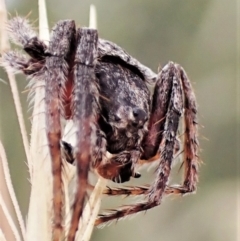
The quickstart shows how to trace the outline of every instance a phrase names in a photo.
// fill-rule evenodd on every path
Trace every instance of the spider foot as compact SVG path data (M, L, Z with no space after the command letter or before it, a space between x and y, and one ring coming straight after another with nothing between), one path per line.
M26 73L29 66L29 59L25 56L20 53L21 52L15 51L10 51L2 54L1 61L1 66L5 67L4 68L9 70L14 73L20 73L18 72Z
M16 44L21 46L25 46L28 42L30 40L33 38L37 37L37 33L33 30L31 24L30 24L28 19L20 17L17 17L19 16L13 18L8 22L7 27L7 31L8 29L10 39Z
M116 188L108 187L104 190L103 194L111 196L123 195L127 196L131 196L146 195L149 191L149 185L147 186L138 186L130 187L132 186L126 187Z
M194 186L190 187L177 185L175 186L167 186L165 190L165 194L171 194L184 195L190 193L194 193L196 191L196 187Z
M108 210L108 212L104 213L99 215L95 222L95 226L105 225L106 224L110 223L114 220L118 220L126 217L129 215L131 215L135 214L139 212L146 211L159 205L157 202L143 202L135 205L126 205L121 207L117 209Z

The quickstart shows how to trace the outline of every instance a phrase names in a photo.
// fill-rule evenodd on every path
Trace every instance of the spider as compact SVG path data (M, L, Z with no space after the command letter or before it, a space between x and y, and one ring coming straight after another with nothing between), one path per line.
M26 19L16 17L10 21L9 28L11 37L16 43L21 45L29 58L16 51L10 51L3 54L2 61L4 67L21 72L30 77L35 82L40 78L45 80L46 131L52 163L53 185L53 241L59 241L62 234L62 221L61 212L63 203L61 173L62 163L61 148L63 148L68 161L76 164L78 184L74 203L70 228L68 235L68 241L74 241L79 221L82 214L88 185L88 174L90 169L94 169L100 176L118 183L122 183L141 176L136 168L143 163L158 162L154 181L151 185L144 187L106 189L105 193L111 195L139 195L143 193L146 197L146 201L121 208L112 213L100 215L96 221L96 225L155 207L161 204L162 196L168 194L182 194L194 192L198 181L198 171L199 167L197 129L197 110L195 96L190 81L183 68L178 64L170 62L156 74L142 64L114 43L98 38L97 30L86 28L80 28L76 29L74 21L70 20L59 21L52 30L50 40L48 45L39 39ZM184 154L184 179L182 185L168 186L168 181L174 156L179 146L177 137L180 119L182 115L185 124L183 150ZM73 147L67 143L62 141L62 126L60 121L62 117L67 120L72 119L76 128L77 144ZM149 89L148 84L155 86L152 95ZM107 152L112 154L109 159Z

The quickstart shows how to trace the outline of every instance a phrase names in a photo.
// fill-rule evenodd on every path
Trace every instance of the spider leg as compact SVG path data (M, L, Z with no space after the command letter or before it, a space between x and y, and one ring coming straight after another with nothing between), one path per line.
M9 21L7 27L9 34L10 39L16 44L21 46L25 51L31 58L30 59L23 55L19 52L15 51L11 51L3 53L2 58L2 64L5 68L9 68L15 72L22 72L27 75L37 74L41 69L45 63L46 51L47 47L42 41L38 39L37 34L33 30L27 19L19 17L15 17Z
M25 46L28 42L31 39L37 37L37 34L33 29L27 18L24 18L17 16L8 21L6 28L7 28L11 41L15 43L16 45Z
M142 202L135 205L126 205L119 208L109 210L108 212L99 215L95 222L95 226L97 226L101 225L105 223L108 223L114 220L118 220L127 216L135 214L139 212L146 211L159 205L157 202L145 201L147 202ZM112 188L108 187L108 188L104 190L103 194L111 196L123 195L128 196L134 196L145 195L149 194L149 186L140 186L135 187L115 188ZM166 187L164 193L164 195L168 195L176 193L176 190L171 187Z
M112 210L108 213L99 215L95 223L95 226L139 212L148 210L161 204L162 196L175 193L183 193L195 191L197 179L198 159L197 155L198 147L197 137L196 102L190 83L183 69L178 65L170 62L167 66L164 67L159 75L157 84L155 90L153 102L153 109L161 104L161 108L157 108L158 113L153 114L150 123L148 141L145 140L145 144L143 147L146 152L142 155L150 157L156 155L154 148L160 141L160 146L157 151L160 155L160 162L156 172L157 176L153 184L147 191L143 189L137 189L137 193L141 194L143 193L148 194L148 201L136 204L125 206L115 210ZM183 104L186 110L185 114L186 130L186 136L184 145L186 149L186 155L184 163L186 167L183 187L168 187L167 184L173 158L175 141L180 117L183 110ZM128 195L135 192L130 190L131 191L114 189L105 191L107 194L114 195L127 193ZM155 131L162 133L160 137L153 135ZM182 87L185 95L185 102L183 103L183 98ZM156 129L156 125L158 125L159 129ZM164 108L166 109L159 110L159 109Z
M32 28L31 24L29 22L26 18L19 17L15 17L9 21L7 27L9 34L10 39L16 44L22 46L25 51L35 60L41 60L45 58L45 51L47 47L44 43L44 42L38 39L37 34Z
M166 114L168 109L172 86L172 82L173 74L170 68L165 68L159 73L153 96L152 108L152 112L150 116L149 125L149 129L148 133L145 137L142 145L144 150L142 158L148 160L158 154L159 143L161 143L163 137L164 127L166 120Z
M60 241L62 234L62 209L63 203L62 182L61 175L62 163L60 146L61 134L61 129L60 116L64 114L63 112L62 101L64 98L63 93L69 72L68 59L69 55L72 50L72 44L75 38L75 25L74 21L66 20L68 21L59 21L53 29L48 49L47 50L49 56L46 59L46 63L44 67L45 86L46 94L45 100L46 110L46 129L52 163L53 183L53 209L54 213L53 224L53 241Z
M173 193L179 194L183 194L196 191L196 185L198 181L198 170L200 162L199 161L198 151L199 149L198 136L198 132L197 109L196 100L191 83L185 71L180 65L176 65L176 67L180 72L183 89L185 98L184 105L185 112L184 117L185 125L186 127L185 131L184 150L184 155L185 153L184 160L184 177L183 186L177 187L169 187Z
M88 174L90 166L93 162L93 154L97 136L98 105L98 95L99 97L97 80L95 76L95 65L97 58L97 48L98 34L96 30L83 28L77 30L77 51L75 57L74 77L73 104L72 109L73 119L77 129L77 142L75 150L75 154L77 170L77 188L74 202L72 208L72 215L68 237L68 241L73 241L75 237L79 224L79 220L82 215L85 197L88 185Z
M155 181L150 189L149 197L149 201L155 203L160 204L161 202L162 196L166 187L170 173L171 169L171 165L173 160L174 148L177 132L179 125L179 121L183 111L183 95L181 85L181 78L180 73L178 69L171 61L168 65L163 68L160 74L160 84L163 88L163 86L167 85L170 91L166 99L159 99L167 104L167 111L163 114L165 115L162 135L160 141L160 146L158 150L160 154L160 163L157 169L156 173L157 177L156 177ZM159 89L158 85L155 89L155 94Z
M1 64L5 69L9 69L14 73L19 73L19 72L32 77L41 75L41 70L43 67L45 63L45 60L33 61L34 60L28 58L24 55L17 51L8 51L10 52L3 53L1 60Z
M120 195L129 196L133 196L144 195L148 193L149 191L149 185L145 185L147 186L129 186L117 188L107 187L103 192L103 194L111 196L116 196Z

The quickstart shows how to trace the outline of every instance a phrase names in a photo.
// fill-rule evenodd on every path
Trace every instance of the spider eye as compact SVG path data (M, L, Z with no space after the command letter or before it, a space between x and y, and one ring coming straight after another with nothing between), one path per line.
M116 115L114 115L113 118L114 121L119 122L120 122L121 118Z
M133 115L136 121L139 121L137 122L141 121L145 122L147 120L147 116L148 117L146 112L142 109L135 107L137 108L133 108Z

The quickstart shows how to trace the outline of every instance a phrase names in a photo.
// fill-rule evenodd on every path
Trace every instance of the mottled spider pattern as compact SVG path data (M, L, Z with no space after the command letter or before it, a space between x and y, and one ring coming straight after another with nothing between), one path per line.
M29 57L27 57L16 51L10 51L3 54L1 63L7 68L21 72L30 77L34 83L39 79L45 79L45 87L46 129L52 163L53 185L53 241L59 241L62 234L63 225L61 216L63 201L61 173L63 159L60 152L62 146L69 162L75 163L77 170L77 187L68 237L68 241L74 241L86 197L89 170L94 169L101 177L120 183L128 181L132 178L140 178L137 167L143 163L157 162L157 168L155 174L155 180L151 185L143 187L117 188L107 188L104 193L110 195L138 195L143 194L147 197L145 201L120 208L110 213L99 215L96 221L96 225L155 207L160 205L163 195L170 194L183 194L195 191L198 178L198 169L199 165L197 131L197 112L195 96L190 82L183 68L178 64L170 62L156 74L143 65L114 43L98 38L97 30L86 28L80 28L76 29L74 21L70 20L59 21L52 30L50 40L48 45L39 39L26 19L16 17L9 22L10 35L14 42L21 45ZM183 153L184 179L182 185L168 186L168 181L174 156L179 146L177 139L180 117L182 116L185 128L183 132ZM77 145L73 147L69 144L61 141L63 127L60 121L62 117L66 119L72 119L76 128ZM147 84L154 86L153 94L149 91ZM107 152L112 153L109 159Z

